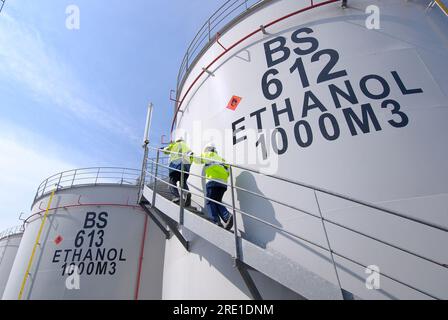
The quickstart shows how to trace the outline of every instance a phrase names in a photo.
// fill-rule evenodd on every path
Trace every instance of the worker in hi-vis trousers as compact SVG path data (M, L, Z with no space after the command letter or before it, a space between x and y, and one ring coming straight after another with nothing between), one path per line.
M214 223L225 228L225 229L230 230L233 225L233 217L224 205L208 200L210 199L222 203L223 196L227 189L227 183L229 175L229 166L225 164L225 160L218 155L215 146L212 144L208 144L200 158L194 156L194 162L200 164L204 164L205 168L205 175L208 180L206 184L206 198L206 206L209 217ZM222 225L220 221L220 217L223 222Z
M187 145L182 137L179 137L175 142L171 142L168 146L163 149L163 152L170 155L169 159L170 161L169 166L170 190L174 197L172 201L176 203L180 203L180 197L177 186L177 182L179 182L182 180L180 171L183 170L184 171L183 178L183 183L180 187L186 191L186 199L184 205L189 207L191 204L191 193L188 192L189 188L187 182L189 175L191 164L193 154Z

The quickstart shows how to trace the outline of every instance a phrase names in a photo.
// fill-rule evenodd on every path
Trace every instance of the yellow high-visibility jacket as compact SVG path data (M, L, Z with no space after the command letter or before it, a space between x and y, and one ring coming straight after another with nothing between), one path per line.
M207 179L217 180L225 184L227 184L228 179L229 175L229 165L225 164L225 160L219 156L216 152L208 152L201 154L201 158L194 157L194 162L198 164L205 164L205 174Z
M183 141L176 141L178 142L173 142L163 149L164 154L169 154L170 163L171 162L175 163L179 163L190 164L192 161L192 154L190 149L187 144Z

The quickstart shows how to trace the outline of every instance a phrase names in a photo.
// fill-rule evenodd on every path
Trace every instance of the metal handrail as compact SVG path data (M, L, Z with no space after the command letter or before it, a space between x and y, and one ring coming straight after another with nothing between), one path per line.
M11 227L7 229L0 232L0 240L2 240L13 235L20 234L24 232L24 225L20 225L12 227Z
M424 225L433 228L446 232L448 232L448 228L431 222L426 221L413 217L405 215L396 211L373 204L363 200L358 199L348 196L329 190L308 184L295 180L288 178L275 175L267 174L251 168L223 161L214 160L214 162L222 163L232 168L236 168L244 171L248 171L256 174L277 180L285 182L308 189L326 194L338 198L364 206L380 211L384 213L398 217ZM182 155L182 153L173 151L164 150L163 152L171 154ZM156 151L161 149L157 147L148 146L147 147ZM194 158L206 160L208 159L198 156L194 156ZM296 208L294 209L299 210L303 212L303 210ZM190 173L191 176L196 174ZM228 183L227 186L231 186ZM272 200L271 198L266 200Z
M34 199L32 206L41 198L55 190L74 187L75 186L98 185L138 185L140 178L141 170L119 167L88 167L64 171L53 175L44 180L38 187Z
M217 180L207 178L208 181L213 181L218 182L234 190L236 189L253 195L300 212L312 217L339 227L358 234L399 250L443 267L448 268L448 265L434 260L398 246L389 242L377 238L347 226L345 226L335 221L297 207L272 198L270 198L252 191L233 185L233 179L230 184ZM183 192L188 192L192 194L219 204L222 204L228 208L235 210L242 214L253 218L271 226L281 231L286 231L257 218L247 213L235 208L230 204L223 202L220 203L199 194L193 193L182 188L178 188ZM174 171L180 172L182 175L182 170L169 167L159 163L158 167L168 168ZM206 178L205 176L199 175L189 172L189 175L201 178ZM174 187L178 187L164 181L165 184ZM317 204L320 209L320 206L317 198L317 194L315 194ZM300 238L298 235L292 234L289 235ZM148 159L151 162L157 164L154 160ZM148 175L153 176L152 173L147 172ZM160 178L153 177L158 180Z
M255 6L263 2L268 2L273 0L227 0L224 4L215 11L205 22L196 34L188 46L181 63L177 78L177 90L178 92L191 66L193 66L197 57L203 52L203 48L214 41L214 36L211 36L221 31L230 22L245 14ZM244 10L236 12L238 11L236 10L244 6ZM205 39L208 42L204 43Z
M180 188L180 189L202 198L209 201L226 206L228 208L232 208L233 212L237 212L245 216L255 220L266 225L275 229L282 233L289 235L302 241L317 247L318 248L344 259L364 268L367 268L368 266L350 258L344 255L310 240L303 237L295 234L287 230L281 228L273 224L256 217L241 210L236 208L233 206L224 202L219 202L205 196ZM387 274L381 271L381 275L387 278L434 299L440 299L435 296L431 294L406 283ZM234 232L235 236L235 257L239 258L240 254L238 248L239 248L237 231L236 228ZM161 179L156 177L155 179L170 186L177 187L172 184ZM156 191L154 191L153 196L153 203L155 197ZM181 206L181 210L183 210L181 201ZM332 264L336 265L335 264L334 259ZM447 267L445 264L441 266ZM441 263L436 263L439 265ZM236 221L236 218L233 219Z
M180 188L181 192L187 192L206 200L223 205L227 208L232 210L233 214L237 213L258 221L279 231L280 232L296 238L329 252L331 256L335 255L345 259L365 268L367 266L333 250L330 246L330 242L325 227L326 222L365 237L429 262L448 269L448 265L434 260L393 244L360 231L327 218L324 218L322 214L318 215L289 204L283 202L234 185L233 182L233 175L231 174L232 178L231 184L224 184L230 186L232 194L232 205L225 202L218 202L203 195L186 189ZM235 207L234 194L235 189L240 190L290 208L318 219L322 221L327 239L328 248L322 245L256 217ZM225 162L220 162L229 166L230 174L233 168L236 168L248 171L282 181L307 188L311 188L314 192L317 205L320 211L320 206L316 191L323 190L306 184L302 184L292 180L275 176L267 175L253 169L243 167ZM152 159L147 159L156 166L156 174L146 171L146 176L150 176L155 180L173 187L178 187L158 177L157 176L157 169L160 167L180 172L181 176L185 172L183 168L179 169L171 168ZM430 294L383 273L381 274L386 277L432 298L438 298ZM408 217L400 214L399 217L447 232L446 228L435 227L430 223L416 221L412 217ZM395 212L389 214L389 210L384 211L384 208L379 207L372 204L368 204L368 208L373 208L388 214L396 216ZM235 252L237 259L239 255L238 246L238 230L235 230ZM353 199L345 196L340 196L342 199L362 204L362 201ZM199 175L189 172L189 175L211 180L202 175ZM178 152L163 150L164 152L178 155L183 154ZM157 150L159 156L161 149L150 146L147 147ZM154 184L153 205L155 200L156 187ZM183 213L182 202L180 200L181 218ZM337 271L334 259L332 258L333 263L337 276ZM196 159L208 159L201 157L195 156ZM334 195L333 192L328 194ZM324 190L320 192L326 193Z
M307 0L309 5L292 13L270 22L258 28L240 39L229 45L225 49L223 46L224 51L206 65L198 75L191 83L181 98L181 89L185 82L189 72L196 64L205 52L216 42L218 43L218 36L223 34L235 23L251 12L274 0L266 0L250 1L251 5L246 5L249 1L245 0L246 8L243 12L228 19L235 10L231 10L226 17L218 21L215 25L211 25L222 15L220 14L215 17L216 13L206 22L196 35L192 42L191 42L183 59L178 74L175 100L176 104L175 111L171 126L171 131L173 131L179 110L188 94L202 75L206 74L207 70L228 52L246 40L259 33L264 33L266 28L271 26L295 15L311 9L317 8L325 5L334 3L341 0L327 0L323 2L315 3L315 0ZM234 5L241 2L242 0L233 1L229 0L217 11L226 11ZM198 54L196 49L200 46L205 38L202 36L208 29L209 40L203 47ZM215 37L210 37L211 31L218 29L220 28ZM227 22L221 24L225 20Z

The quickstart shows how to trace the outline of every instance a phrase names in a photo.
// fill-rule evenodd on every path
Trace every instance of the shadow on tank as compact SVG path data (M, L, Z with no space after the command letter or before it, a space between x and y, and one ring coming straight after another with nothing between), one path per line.
M268 243L274 240L278 231L277 229L253 218L254 217L281 229L282 226L275 216L275 211L270 201L263 198L242 190L236 188L237 199L239 202L239 209L247 214L241 214L243 224L241 232L243 238L263 248L266 248ZM241 188L245 189L262 196L265 196L258 187L254 177L250 172L243 172L235 178L235 186Z

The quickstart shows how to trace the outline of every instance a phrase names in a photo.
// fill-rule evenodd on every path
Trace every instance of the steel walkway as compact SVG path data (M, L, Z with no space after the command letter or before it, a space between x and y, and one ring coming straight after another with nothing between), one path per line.
M360 237L371 242L391 249L398 254L402 254L430 267L428 271L441 275L441 286L448 278L448 266L446 261L440 261L432 257L413 250L412 246L407 247L362 231L351 225L347 225L323 215L321 211L322 200L316 195L325 195L347 202L351 202L357 211L368 210L371 215L383 215L422 228L422 234L429 231L436 234L444 239L448 239L448 230L445 226L411 216L327 190L281 177L267 175L252 169L229 164L231 172L228 192L232 195L232 203L223 203L235 217L248 216L281 234L300 240L300 245L307 244L316 248L326 254L328 263L333 265L335 278L329 280L303 265L295 256L294 249L285 254L271 248L261 246L246 236L238 226L236 217L234 228L238 232L230 232L215 225L193 210L174 203L170 200L168 189L169 183L167 178L168 168L167 157L161 158L159 148L148 147L157 152L157 157L153 159L147 158L145 162L146 182L142 184L141 205L160 226L169 238L173 233L188 251L190 247L189 240L184 237L181 229L185 228L229 254L235 261L235 265L244 273L244 268L240 269L243 265L256 270L308 299L345 299L353 297L351 293L345 290L340 281L341 265L338 261L342 259L363 268L368 268L367 264L362 262L355 256L349 255L342 250L333 248L334 244L327 231L329 227L335 227ZM325 235L326 244L321 244L309 239L305 235L294 232L285 227L280 227L251 215L235 205L235 191L243 191L270 202L279 204L294 212L306 215L322 224L322 230ZM283 183L285 188L292 185L307 189L314 195L319 214L314 213L295 206L235 185L232 172L237 169L240 174L248 172ZM381 276L426 298L433 299L446 299L446 296L441 296L409 282L394 274L389 274L381 271ZM256 299L261 299L248 274L242 276ZM211 200L196 191L191 191L193 196ZM190 176L203 177L190 172ZM440 250L443 250L443 243L440 243ZM182 195L185 190L179 189ZM165 229L164 225L168 226L169 230Z

